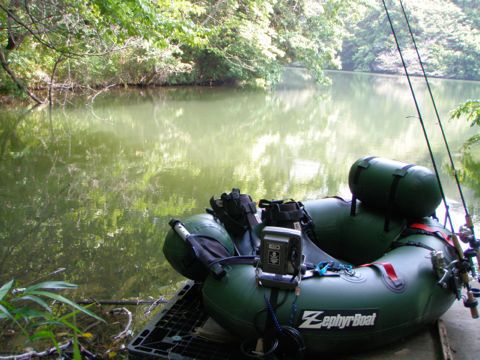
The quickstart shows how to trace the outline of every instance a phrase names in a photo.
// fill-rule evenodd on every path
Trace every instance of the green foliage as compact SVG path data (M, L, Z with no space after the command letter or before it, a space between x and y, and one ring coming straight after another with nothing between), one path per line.
M460 105L455 109L451 113L451 119L458 119L464 117L470 122L470 126L476 126L474 125L480 126L480 100L469 100Z
M165 81L165 73L173 73L184 69L180 56L172 61L172 54L176 52L180 43L199 46L206 41L201 28L197 28L190 17L199 12L197 6L187 1L151 1L147 0L113 1L47 0L40 2L11 2L0 6L0 23L8 25L0 29L0 50L7 61L7 65L27 86L45 88L53 81L67 87L82 85L91 86L102 86L114 83L126 83L145 84L155 76L161 79L157 82ZM3 72L0 77L6 80L3 88L8 90L8 76Z
M437 76L467 79L480 79L480 31L478 27L478 2L474 1L430 0L423 1L403 0L406 10L427 74ZM342 55L343 69L402 73L401 64L386 16L381 2L368 0L359 9L360 17L350 19L348 26L350 34L345 40ZM420 73L420 69L404 17L398 2L386 1L405 59L411 73Z
M460 119L464 118L469 122L471 127L479 127L478 132L472 136L464 143L461 155L461 167L459 171L461 181L474 190L478 197L480 194L480 151L480 100L468 100L455 108L450 114L451 119Z
M28 343L32 343L40 340L49 342L59 350L59 341L57 333L61 331L69 338L77 339L77 337L83 333L75 324L75 317L78 313L82 313L102 322L102 319L92 312L69 299L55 292L57 290L61 290L76 289L76 285L60 281L50 281L42 282L22 288L14 288L14 279L3 285L0 289L0 339L4 334L2 332L13 326L21 330ZM74 341L74 351L78 351L78 342ZM68 307L71 311L65 311ZM55 301L56 305L52 305Z
M323 68L342 68L349 70L401 72L400 63L381 3L375 0L326 0L321 2L312 0L209 0L202 2L187 0L131 0L127 1L105 0L84 1L78 0L47 0L40 2L12 2L0 6L0 23L8 25L0 29L0 50L7 60L7 65L18 78L16 82L5 72L0 73L0 88L7 92L19 91L18 82L32 88L44 88L101 87L113 85L140 85L238 83L272 84L278 81L282 66L295 61L308 67L317 80L324 80ZM478 11L474 1L430 0L421 3L411 0L405 0L405 4L429 74L434 75L480 80L480 33L478 29ZM411 43L398 4L388 2L403 48ZM406 62L416 64L414 52L406 51Z
M341 46L342 18L354 1L327 0L322 2L310 0L227 0L196 2L189 0L132 0L119 2L115 0L96 0L87 2L78 0L48 0L40 2L14 2L0 7L0 23L9 25L0 31L0 45L11 70L30 88L45 88L51 84L63 87L88 86L92 87L121 84L156 85L160 84L246 82L270 84L278 80L283 65L295 61L301 62L311 69L318 79L323 79L323 68L338 66L337 53ZM8 90L8 75L0 74L4 89Z
M469 100L460 105L455 109L451 113L451 119L458 119L463 117L470 122L470 126L472 127L476 125L480 127L480 100ZM465 142L464 147L465 151L469 151L470 147L475 144L480 143L480 132L471 137Z
M480 140L480 137L477 137L477 143L472 145L475 147L475 151L466 150L462 153L461 162L461 166L459 172L460 181L465 185L472 189L477 199L480 198L480 159L478 155L480 148L478 140ZM470 204L474 206L474 216L480 216L478 212L479 206L478 200L477 203Z

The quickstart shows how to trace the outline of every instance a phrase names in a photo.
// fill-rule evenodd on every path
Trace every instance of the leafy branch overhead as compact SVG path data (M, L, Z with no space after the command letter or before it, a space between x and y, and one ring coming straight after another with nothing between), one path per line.
M474 125L480 126L480 100L469 100L462 104L452 111L451 117L454 119L458 119L464 116L470 122L470 126L476 126Z
M95 0L87 2L79 0L48 0L37 2L12 0L0 4L0 57L4 73L0 75L4 88L12 87L24 91L34 88L56 87L89 86L105 86L113 83L124 84L204 83L261 79L271 83L277 79L281 65L293 61L303 61L320 77L323 68L334 65L339 42L338 37L341 27L341 15L353 1L328 0L321 2L309 0L292 1L288 0L235 0L231 1L217 0L196 2L188 0L133 0L120 2L112 0Z
M461 104L451 112L451 118L456 119L465 118L469 122L471 127L477 126L480 127L480 100L470 100ZM473 144L480 143L480 132L471 137L467 140L464 146L465 149L469 149Z
M10 93L26 94L36 102L43 102L34 90L48 89L50 102L52 91L76 88L103 88L115 85L141 85L234 83L247 82L268 85L278 80L283 65L293 62L305 65L319 81L323 79L323 70L327 68L389 72L398 72L400 66L390 33L378 0L201 0L130 0L126 1L106 0L53 0L33 1L5 0L0 3L0 64L4 71L0 73L0 90ZM428 0L422 1L404 0L424 55L427 72L432 75L467 78L480 78L480 68L477 60L480 55L480 36L476 0ZM393 1L391 10L398 23L401 17ZM405 40L404 26L399 25L401 39Z
M480 188L480 159L478 150L480 143L480 100L469 100L457 106L450 114L451 119L457 119L467 120L470 124L470 126L476 128L476 133L469 138L467 140L464 144L460 155L461 167L459 172L460 178L464 184L473 189L478 197L480 196L479 190Z

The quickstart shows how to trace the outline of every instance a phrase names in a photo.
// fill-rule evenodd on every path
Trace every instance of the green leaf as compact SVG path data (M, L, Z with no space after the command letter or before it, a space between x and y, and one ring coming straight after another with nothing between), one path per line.
M14 321L15 321L15 320L11 313L1 304L0 305L0 312L8 318Z
M42 307L49 312L51 312L51 309L49 305L42 299L36 296L30 295L26 295L21 297L20 297L13 300L12 302L15 302L24 300L28 300L32 301L36 303Z
M52 319L53 320L44 321L37 323L36 326L39 327L45 326L50 328L61 327L65 327L71 329L73 333L83 333L80 329L70 322L64 320L60 320Z
M78 339L76 335L76 333L74 338L73 345L73 355L74 355L73 359L76 360L82 360L81 354L79 346Z
M463 147L464 151L469 152L471 147L476 144L479 143L480 143L480 134L475 134L477 135L474 135L468 139L467 140L463 145Z
M56 324L65 326L69 328L73 331L74 334L79 334L83 332L74 324L62 318L61 319L57 319L59 320L55 322Z
M12 315L1 303L0 306L0 315L3 315L13 321L21 330L26 336L28 336L28 332L26 330Z
M17 308L12 311L16 318L21 317L19 318L27 322L32 320L35 318L49 318L51 313L47 312L43 312L33 309L27 307L23 307L21 308Z
M69 319L72 318L76 318L74 317L80 313L80 311L78 310L74 310L71 312L66 314L59 318L56 319L61 322L65 322Z
M51 330L47 330L44 329L37 331L30 337L30 340L34 341L36 340L48 338L49 339L55 339L54 334Z
M11 281L3 285L0 289L0 300L2 300L6 295L12 287L14 282L13 278Z
M30 337L30 341L34 341L44 339L50 339L54 345L56 349L58 354L61 354L60 348L58 343L55 337L55 334L50 330L40 330L36 332Z
M47 282L42 282L28 287L25 289L25 293L27 293L34 290L41 289L73 289L77 288L77 285L61 281L45 281Z
M105 322L104 320L97 315L83 307L68 299L58 294L53 293L45 291L31 291L30 294L35 295L47 297L57 301L61 302L70 306L100 321Z

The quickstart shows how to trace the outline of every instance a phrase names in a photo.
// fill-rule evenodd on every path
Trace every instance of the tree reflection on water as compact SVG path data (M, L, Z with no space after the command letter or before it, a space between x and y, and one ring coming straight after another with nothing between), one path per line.
M33 111L23 116L14 110L0 114L0 240L3 250L0 256L0 284L14 277L27 283L61 267L67 268L64 279L82 286L78 297L91 296L112 298L157 295L163 286L177 282L183 278L172 270L161 252L170 217L181 218L204 211L210 197L237 187L255 198L293 198L300 200L338 194L348 196L347 177L350 165L359 157L372 154L430 166L427 151L416 121L407 117L415 112L400 78L333 73L331 87L318 88L312 84L270 92L242 89L186 88L116 91L100 95L92 105L80 98L77 104L59 109ZM480 84L440 82L435 88L443 99L444 113L479 88ZM469 200L478 215L480 192L478 159L466 156L462 163ZM459 122L448 122L447 127L453 149L459 149L470 133ZM455 187L445 172L447 195L455 199ZM441 148L439 137L432 138L436 152Z

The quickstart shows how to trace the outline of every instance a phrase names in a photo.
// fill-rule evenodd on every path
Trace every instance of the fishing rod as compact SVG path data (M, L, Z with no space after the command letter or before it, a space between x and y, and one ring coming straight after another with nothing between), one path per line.
M428 136L425 125L415 93L407 68L406 62L405 62L396 33L385 0L382 0L383 5L390 25L391 30L395 40L396 46L400 56L411 93L413 98L416 110L422 129L427 145L427 146L432 163L434 169L442 199L443 202L446 209L446 216L449 222L453 234L454 228L452 220L449 211L449 207L445 195L436 163L431 145Z
M474 296L472 289L470 285L470 280L467 272L471 271L472 275L476 276L475 267L472 257L476 255L478 260L480 258L478 253L479 245L479 241L475 239L472 232L469 238L470 242L470 253L466 255L463 250L456 235L451 217L449 211L449 207L445 195L436 163L423 119L410 78L408 71L393 24L389 11L386 4L385 0L382 0L383 5L389 22L392 33L394 37L397 49L399 53L409 86L415 105L418 116L424 135L435 172L439 187L440 193L446 209L446 219L448 219L452 232L452 239L460 260L459 264L463 265L458 269L461 274L461 280L466 289L467 295L463 302L465 307L469 307L472 318L478 318L479 314L477 308L478 303ZM402 10L407 20L405 10L402 3ZM413 33L409 25L410 34L413 38ZM460 299L460 293L456 295ZM466 256L468 259L465 265ZM423 66L419 56L420 63ZM416 55L419 55L418 50Z
M465 215L465 227L460 229L460 239L464 242L470 244L471 248L475 250L475 255L477 259L477 263L480 264L480 256L478 240L476 240L475 232L473 222L467 206L461 185L459 180L458 175L443 126L430 85L417 45L405 8L402 0L400 0L401 9L414 47L429 94L434 110L435 114L442 136L446 149L457 187L461 200Z

